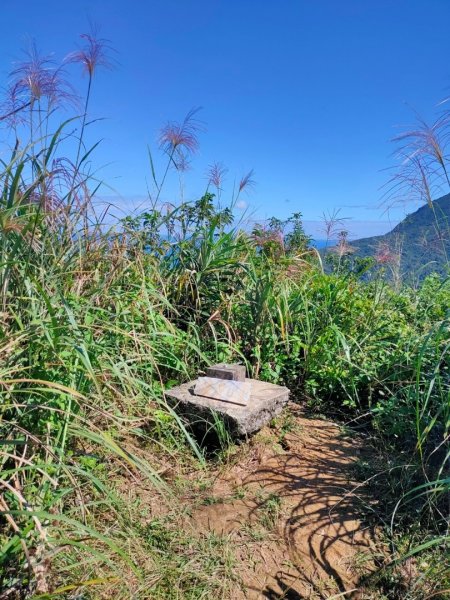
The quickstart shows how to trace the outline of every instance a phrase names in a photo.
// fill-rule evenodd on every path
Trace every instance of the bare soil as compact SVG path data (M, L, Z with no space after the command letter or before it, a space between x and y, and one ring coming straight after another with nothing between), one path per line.
M343 433L342 428L326 420L308 419L295 407L290 407L289 423L281 421L276 428L266 428L237 451L228 465L218 470L210 488L191 514L190 521L197 533L212 531L227 536L235 551L237 583L232 595L233 600L268 598L304 599L369 598L363 591L362 579L374 570L376 561L381 556L374 529L363 522L371 500L363 495L363 489L353 477L355 461L366 451L361 440Z

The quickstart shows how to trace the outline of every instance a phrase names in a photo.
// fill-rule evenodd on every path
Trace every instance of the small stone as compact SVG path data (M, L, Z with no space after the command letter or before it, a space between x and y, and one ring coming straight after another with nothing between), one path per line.
M209 377L227 380L230 380L244 382L246 377L246 369L244 365L234 364L230 364L220 363L207 368L206 371L206 375Z
M194 390L195 395L214 399L246 406L249 402L252 387L250 382L227 380L211 377L199 377L195 385Z

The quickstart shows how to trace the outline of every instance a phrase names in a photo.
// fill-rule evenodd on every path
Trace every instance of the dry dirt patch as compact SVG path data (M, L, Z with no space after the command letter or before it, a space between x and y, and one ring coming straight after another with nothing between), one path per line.
M192 515L192 524L198 532L210 531L228 535L235 548L238 572L243 585L232 597L249 599L266 598L309 599L362 597L359 591L361 578L372 571L377 551L373 529L364 525L362 518L364 512L363 503L369 500L360 496L361 489L352 478L352 464L358 459L362 445L360 440L343 436L340 427L328 421L307 419L292 408L294 414L287 432L283 428L265 429L239 451L232 464L219 472L203 503Z

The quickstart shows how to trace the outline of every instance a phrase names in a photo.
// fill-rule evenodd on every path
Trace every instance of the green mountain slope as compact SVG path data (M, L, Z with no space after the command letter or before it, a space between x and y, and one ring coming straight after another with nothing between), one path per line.
M353 241L350 245L354 252L354 256L365 257L372 256L376 258L379 263L399 264L400 271L405 277L424 278L428 273L436 272L444 274L447 270L450 256L450 193L432 202L433 206L425 205L409 215L391 231L384 235L365 238Z

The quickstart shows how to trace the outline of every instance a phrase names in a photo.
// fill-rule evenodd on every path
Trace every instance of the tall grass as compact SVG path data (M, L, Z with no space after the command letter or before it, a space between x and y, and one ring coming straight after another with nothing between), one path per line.
M56 102L64 98L58 97L61 68L52 68L35 53L13 75L10 93L22 92L21 109L13 114L12 133L30 138L23 144L16 141L9 159L2 161L0 213L1 374L0 379L1 475L0 479L2 520L1 588L19 596L31 593L44 594L71 578L69 569L87 565L77 585L98 585L124 562L136 576L140 575L127 546L119 497L105 481L103 470L111 460L118 471L139 472L151 481L157 493L169 493L155 466L136 454L127 438L132 432L135 439L143 423L158 421L158 405L167 413L162 393L164 381L188 375L191 356L200 361L203 355L194 338L171 323L165 315L175 311L159 285L160 277L155 264L137 260L124 243L123 236L107 229L98 217L91 201L94 182L86 167L92 149L85 150L83 137L95 63L102 63L102 48L97 45L94 57L91 37L83 56L90 57L88 94L81 117L67 120L51 134ZM96 517L106 511L118 523L114 531ZM64 155L66 148L75 150L75 161ZM81 129L78 141L72 129L79 121ZM194 442L188 438L195 452L202 458ZM52 567L56 561L60 575Z

